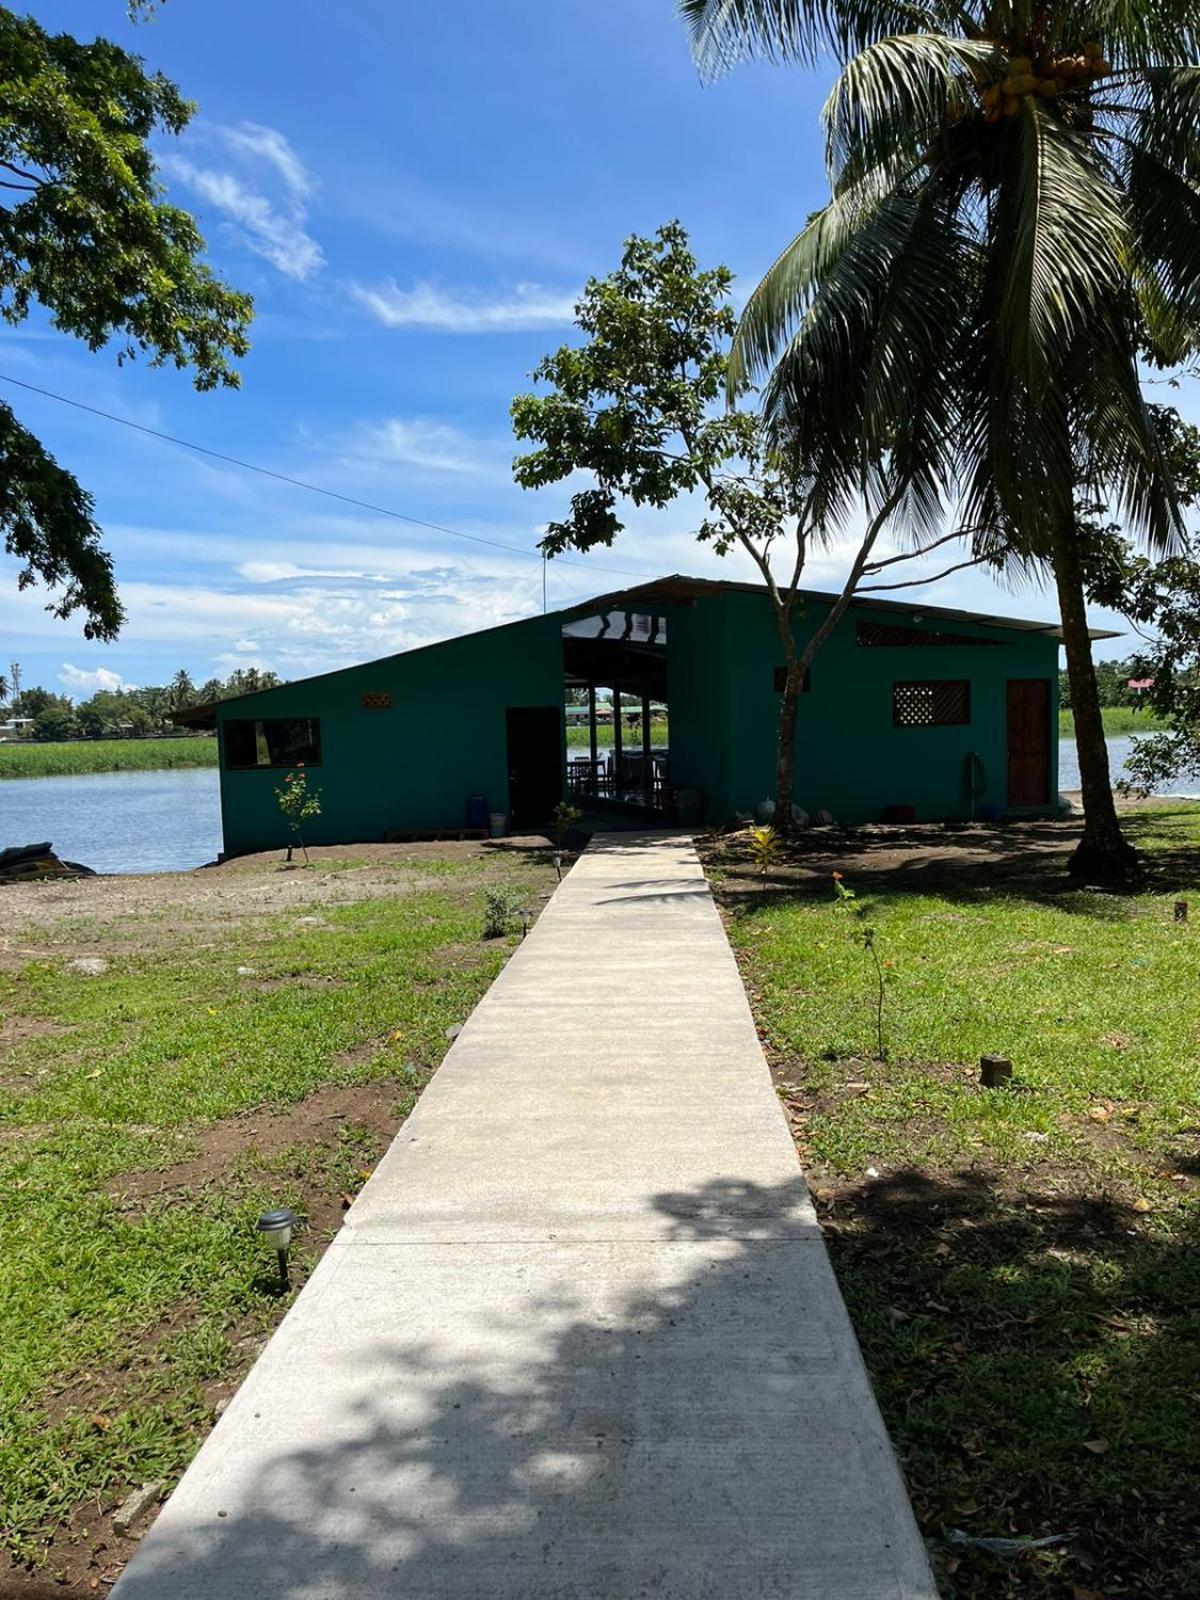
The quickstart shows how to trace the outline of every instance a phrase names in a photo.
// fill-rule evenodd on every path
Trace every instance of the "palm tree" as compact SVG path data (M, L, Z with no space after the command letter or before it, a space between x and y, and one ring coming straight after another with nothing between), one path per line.
M964 527L1005 542L1026 564L1048 563L1058 592L1083 784L1085 829L1071 869L1093 881L1121 881L1135 865L1115 812L1086 620L1078 504L1111 504L1154 551L1168 551L1180 532L1180 507L1139 382L1139 359L1169 367L1194 351L1200 299L1200 0L1007 0L889 4L879 0L680 0L699 60L711 70L751 54L811 64L832 53L843 69L824 111L831 198L776 261L745 309L734 352L733 383L768 374L763 402L777 436L807 456L817 473L822 517L845 518L864 484L883 474L903 490L909 516L929 520L951 505Z

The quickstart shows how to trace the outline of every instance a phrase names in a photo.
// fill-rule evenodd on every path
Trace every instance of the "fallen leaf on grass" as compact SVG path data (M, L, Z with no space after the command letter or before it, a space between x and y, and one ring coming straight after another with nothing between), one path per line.
M1140 1213L1148 1213L1153 1209L1151 1201L1145 1198L1140 1196L1133 1201L1133 1209Z
M1107 1123L1112 1120L1113 1110L1111 1103L1100 1103L1090 1107L1088 1111L1088 1117L1092 1120L1099 1123Z
M1104 1438L1099 1438L1091 1440L1084 1441L1084 1448L1092 1453L1096 1455L1102 1455L1108 1452L1109 1446L1108 1440Z

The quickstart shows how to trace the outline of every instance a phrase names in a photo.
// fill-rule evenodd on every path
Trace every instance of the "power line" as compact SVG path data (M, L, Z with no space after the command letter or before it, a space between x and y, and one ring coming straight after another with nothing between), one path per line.
M510 553L542 560L544 569L547 560L541 551L530 550L428 521L290 476L166 433L0 372L0 380L41 396L149 436L294 487L408 524ZM655 578L660 574L639 570L613 568L606 564L571 558L555 557L561 565L592 569L626 577Z

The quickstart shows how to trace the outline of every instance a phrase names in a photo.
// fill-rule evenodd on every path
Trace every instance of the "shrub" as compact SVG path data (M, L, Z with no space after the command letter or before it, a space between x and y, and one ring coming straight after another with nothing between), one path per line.
M483 938L501 938L509 932L521 906L521 895L514 889L505 885L488 888L485 893L485 906Z

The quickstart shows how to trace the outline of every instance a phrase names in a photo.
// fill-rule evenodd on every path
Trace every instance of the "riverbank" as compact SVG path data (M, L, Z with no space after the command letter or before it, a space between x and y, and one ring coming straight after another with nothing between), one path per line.
M1106 738L1165 731L1170 725L1149 710L1130 707L1102 707L1102 719ZM1067 709L1059 712L1059 736L1064 739L1073 739L1075 731L1073 713Z
M210 736L188 736L176 738L76 741L57 743L24 742L0 744L0 780L84 775L126 771L142 772L216 767L218 759L217 739Z
M275 852L196 873L7 887L0 947L0 1227L5 1241L0 1316L0 1525L14 1568L0 1574L3 1595L44 1595L52 1578L69 1594L105 1591L136 1545L112 1515L131 1490L152 1481L168 1492L290 1302L254 1229L261 1210L288 1204L305 1219L292 1254L293 1290L299 1289L340 1223L343 1209L379 1158L447 1048L447 1031L465 1020L520 937L482 938L486 890L502 887L535 913L557 880L547 858L465 844L370 846L314 849L312 868L286 867Z

